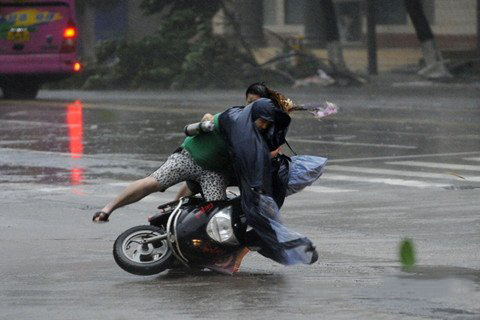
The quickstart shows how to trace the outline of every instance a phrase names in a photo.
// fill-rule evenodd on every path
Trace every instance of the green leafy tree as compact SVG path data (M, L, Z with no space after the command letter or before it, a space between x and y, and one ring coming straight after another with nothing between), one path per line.
M137 41L116 40L103 42L96 50L97 64L92 67L93 73L83 86L90 89L115 88L123 87L128 88L197 88L210 87L221 88L242 87L253 81L265 80L272 84L286 81L269 70L264 70L259 66L245 41L241 41L238 24L232 22L234 29L238 31L234 37L228 38L212 34L211 20L221 8L231 20L235 16L226 9L225 0L200 1L196 0L142 0L141 6L147 14L160 13L162 18L159 22L158 31L154 34ZM92 0L83 0L84 3L90 4ZM106 0L110 3L114 4L117 0Z
M125 40L118 40L106 41L100 44L96 51L98 64L96 73L86 84L86 88L131 87L169 87L181 69L185 57L190 51L189 41L198 33L197 29L191 28L189 22L196 17L193 11L184 10L172 12L167 19L163 19L157 33L134 42L129 42Z

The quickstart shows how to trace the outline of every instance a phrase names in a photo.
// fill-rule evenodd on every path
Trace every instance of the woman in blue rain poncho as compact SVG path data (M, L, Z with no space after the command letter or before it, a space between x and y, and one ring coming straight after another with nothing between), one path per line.
M312 243L308 238L290 230L281 223L279 209L274 199L274 187L272 181L272 170L270 152L279 148L284 142L291 119L287 113L277 106L269 99L262 98L244 107L233 107L222 113L219 118L221 131L226 141L241 193L241 200L242 208L246 215L247 224L253 229L249 236L254 246L260 247L259 253L273 260L285 265L300 263L312 264L318 259L318 255Z

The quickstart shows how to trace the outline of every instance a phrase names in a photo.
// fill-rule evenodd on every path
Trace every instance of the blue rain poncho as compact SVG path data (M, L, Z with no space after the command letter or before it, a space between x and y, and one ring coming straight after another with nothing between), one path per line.
M254 231L255 242L260 248L259 253L284 265L290 265L298 263L310 264L316 261L317 255L314 246L308 238L288 229L281 223L278 205L273 198L274 192L270 152L276 149L285 142L285 138L291 120L287 113L275 107L272 101L264 98L260 99L245 107L233 107L222 113L219 118L221 130L227 143L241 193L241 205L246 217L247 223ZM262 132L255 126L254 122L257 118L262 118L272 123L266 132Z

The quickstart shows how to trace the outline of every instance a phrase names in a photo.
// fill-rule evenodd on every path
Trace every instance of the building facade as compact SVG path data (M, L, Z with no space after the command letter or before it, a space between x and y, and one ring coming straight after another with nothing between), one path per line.
M245 39L254 47L259 61L265 61L277 55L282 46L282 41L296 41L307 47L311 48L313 53L322 58L326 56L325 19L331 19L322 12L320 0L227 0L227 6L236 16ZM156 32L163 15L145 16L139 6L142 1L132 0L119 0L113 8L101 8L92 6L84 8L79 19L82 56L88 59L94 59L94 46L99 41L115 38L119 38L134 41ZM414 28L404 6L404 0L376 0L376 28L379 65L380 70L391 70L403 65L415 65L422 56ZM423 6L438 45L443 50L471 50L479 47L479 24L480 0L422 0ZM367 59L366 40L366 0L333 0L340 39L348 66L354 70L364 70ZM225 23L224 15L220 11L213 19L214 31L221 34L232 32L232 27Z
M440 46L450 48L470 48L478 46L478 24L479 0L423 0L424 11ZM377 39L379 47L413 47L418 46L414 29L405 9L403 0L382 0L376 2ZM311 10L311 2L320 2L316 0L263 0L264 27L276 33L288 36L298 36L305 37L305 19L306 9ZM345 46L359 46L364 44L366 31L365 0L333 0L336 12L341 41Z

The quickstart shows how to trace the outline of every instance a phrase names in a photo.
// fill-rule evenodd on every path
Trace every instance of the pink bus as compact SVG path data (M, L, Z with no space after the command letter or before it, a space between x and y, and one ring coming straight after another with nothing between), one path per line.
M75 14L75 0L50 1L46 0L0 0L0 84L4 97L9 99L22 98L31 99L35 98L42 83L49 81L56 81L67 77L80 70L81 66L77 59L76 49L77 45L77 32Z

